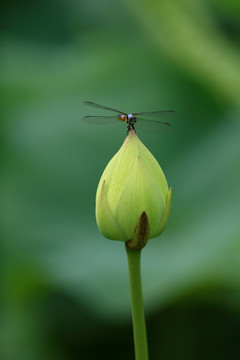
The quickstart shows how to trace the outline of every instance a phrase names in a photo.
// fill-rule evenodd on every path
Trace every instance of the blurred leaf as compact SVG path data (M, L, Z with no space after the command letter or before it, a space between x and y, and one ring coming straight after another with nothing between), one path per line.
M211 13L206 4L200 1L172 0L150 1L143 0L139 2L131 1L126 2L127 6L131 9L133 13L146 28L150 36L155 42L159 52L163 51L179 66L205 86L205 87L214 98L219 98L218 101L225 101L235 104L239 104L240 83L239 54L237 50L217 28Z

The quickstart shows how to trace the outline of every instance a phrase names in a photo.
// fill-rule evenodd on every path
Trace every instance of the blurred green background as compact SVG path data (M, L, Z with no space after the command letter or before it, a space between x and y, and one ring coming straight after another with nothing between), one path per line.
M160 163L173 191L173 203L169 225L162 236L149 242L142 255L143 287L147 319L150 359L176 360L187 359L240 359L240 349L240 110L240 3L236 0L173 0L150 0L28 1L4 0L1 6L0 66L1 118L1 173L0 177L1 283L0 354L2 360L25 360L134 359L126 254L123 243L106 240L99 233L95 223L94 209L97 184L107 163L120 147L126 135L126 128L122 123L106 126L89 125L81 122L83 116L104 114L83 104L87 100L130 112L172 109L178 111L170 134L150 134L139 131L138 135Z

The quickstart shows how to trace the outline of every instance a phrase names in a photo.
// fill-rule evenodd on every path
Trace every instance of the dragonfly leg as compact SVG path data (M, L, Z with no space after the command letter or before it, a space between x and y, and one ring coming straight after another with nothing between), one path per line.
M131 126L135 133L136 133L136 132L135 128L133 124L131 124Z
M134 132L136 133L136 132L135 128L133 124L128 124L127 131L127 135L128 135L130 130L133 129Z

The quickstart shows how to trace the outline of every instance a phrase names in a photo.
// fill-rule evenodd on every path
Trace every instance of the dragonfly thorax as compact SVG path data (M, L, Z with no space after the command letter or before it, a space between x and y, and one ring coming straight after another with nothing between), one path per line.
M131 124L135 124L137 120L135 116L131 114L128 114L127 117L127 123Z

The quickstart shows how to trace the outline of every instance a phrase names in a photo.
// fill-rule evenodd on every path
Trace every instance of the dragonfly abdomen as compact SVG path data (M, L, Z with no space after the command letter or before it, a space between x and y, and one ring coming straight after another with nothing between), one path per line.
M127 116L126 115L118 114L118 118L120 121L127 122Z

